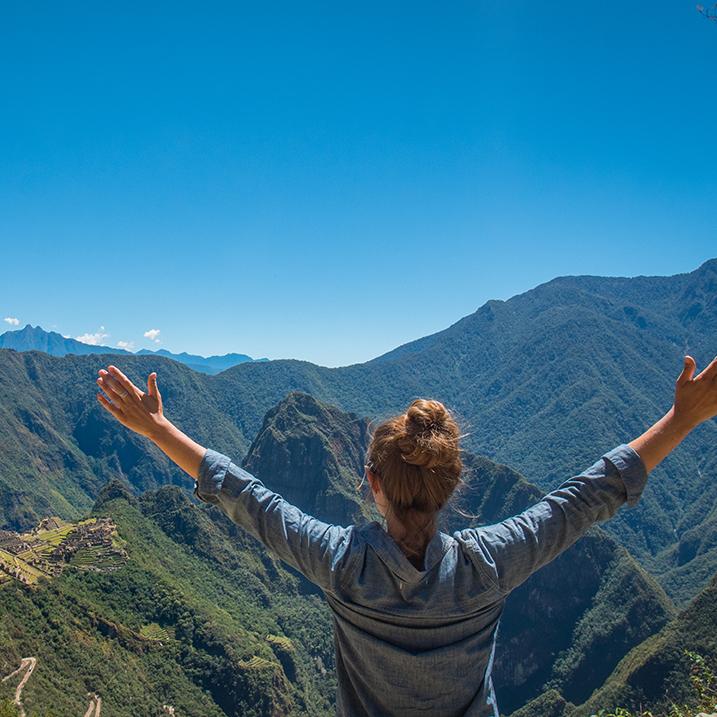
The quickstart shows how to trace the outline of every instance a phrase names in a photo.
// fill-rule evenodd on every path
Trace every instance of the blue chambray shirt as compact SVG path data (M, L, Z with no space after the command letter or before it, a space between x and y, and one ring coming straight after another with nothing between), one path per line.
M529 508L498 523L456 531L451 535L438 531L427 547L423 570L417 570L378 522L344 527L323 522L292 505L222 453L206 448L194 492L199 499L219 506L229 518L260 540L271 552L321 588L332 611L338 685L337 716L370 717L429 715L444 717L499 717L491 675L497 631L507 595L531 575L574 543L592 524L609 519L623 504L636 505L647 481L647 470L638 453L627 444L619 444L578 475L570 478Z

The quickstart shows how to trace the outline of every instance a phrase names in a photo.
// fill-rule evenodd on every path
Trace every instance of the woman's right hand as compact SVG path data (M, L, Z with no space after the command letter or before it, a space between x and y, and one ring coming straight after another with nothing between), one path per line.
M696 426L703 422L712 418L717 414L717 357L699 374L693 378L696 367L696 362L692 356L687 355L684 359L684 367L675 384L674 414L677 419L688 425Z

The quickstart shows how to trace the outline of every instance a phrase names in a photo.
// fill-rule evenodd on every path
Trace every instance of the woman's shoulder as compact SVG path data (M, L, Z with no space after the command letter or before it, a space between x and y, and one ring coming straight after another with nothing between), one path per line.
M483 528L478 527L453 531L452 536L461 551L471 562L482 575L486 579L498 589L498 577L496 564L489 550L487 550L483 536Z

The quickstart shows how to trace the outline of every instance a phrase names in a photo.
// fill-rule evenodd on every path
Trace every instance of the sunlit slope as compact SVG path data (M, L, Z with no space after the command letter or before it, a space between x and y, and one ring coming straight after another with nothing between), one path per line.
M331 369L296 360L245 363L213 376L204 376L160 357L69 357L58 359L34 352L20 354L0 349L0 388L6 398L0 406L0 436L9 447L0 456L0 519L4 525L22 527L51 512L70 519L88 507L105 479L124 474L139 491L168 481L186 485L186 479L145 442L114 425L94 400L96 370L112 360L142 385L150 370L157 370L169 416L200 441L243 455L261 428L264 415L293 389L306 392L356 415L379 418L401 410L417 395L441 398L457 412L466 433L465 447L516 468L544 490L557 483L608 449L639 434L668 408L684 353L690 351L703 367L717 351L717 260L712 259L693 272L667 277L614 278L594 276L560 277L505 301L491 301L445 330L363 364ZM604 526L662 580L671 597L683 602L700 589L717 567L717 421L703 425L654 471L640 504Z
M103 713L129 717L159 713L163 703L173 705L177 715L205 715L330 714L333 697L332 648L328 618L316 595L303 594L295 577L285 572L280 565L232 534L215 510L191 505L180 489L169 487L143 496L139 504L116 487L96 512L112 518L130 556L124 567L109 573L67 568L61 575L28 588L16 581L0 587L0 673L12 673L23 656L36 656L38 665L23 691L23 702L29 714L67 716L85 713L88 692L102 697ZM181 541L171 538L180 525Z
M582 701L601 684L624 654L662 627L675 611L662 589L614 539L596 527L566 553L534 575L510 596L500 627L494 679L502 709L515 709L550 686L558 687L571 699ZM355 414L346 414L306 394L294 392L269 412L243 466L308 512L335 521L341 517L371 515L355 488L365 450L365 421ZM464 459L469 487L444 515L443 528L449 532L471 525L456 509L480 515L480 523L491 523L518 512L539 499L543 493L516 472L485 458L466 453Z
M660 714L669 710L671 703L687 703L696 696L690 681L692 663L685 650L695 652L705 658L713 670L717 669L717 575L707 587L671 622L659 633L634 649L624 658L602 688L595 693L586 703L575 710L574 717L589 717L600 707L624 706L636 710L642 705Z

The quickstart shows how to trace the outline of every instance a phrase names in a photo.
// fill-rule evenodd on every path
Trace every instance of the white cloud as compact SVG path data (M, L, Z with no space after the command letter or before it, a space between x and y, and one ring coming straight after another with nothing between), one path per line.
M4 320L7 323L13 326L18 326L20 322L18 318L14 317L5 317Z
M72 337L69 335L62 334L63 338L68 339Z
M124 341L120 340L116 344L118 348L124 349L130 351L134 350L134 342L132 341Z
M151 329L144 332L144 337L149 339L155 343L160 343L159 334L160 336L160 329Z
M103 341L110 335L101 331L100 331L95 333L86 333L82 335L74 337L76 340L86 344L95 346L102 345Z

